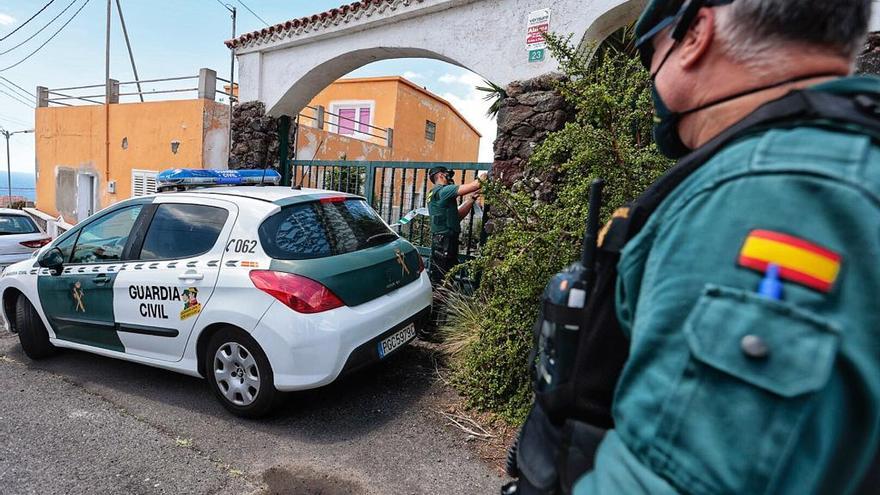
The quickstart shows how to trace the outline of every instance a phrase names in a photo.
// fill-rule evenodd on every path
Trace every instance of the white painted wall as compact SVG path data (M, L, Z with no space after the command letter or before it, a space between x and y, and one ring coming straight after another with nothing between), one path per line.
M635 20L646 2L642 0L399 0L391 6L370 16L293 35L283 33L271 42L239 48L241 101L263 100L270 115L296 114L321 90L338 78L364 65L380 60L396 58L428 58L441 60L464 67L502 86L516 80L531 78L558 69L557 63L548 57L544 62L529 63L525 41L528 12L551 7L551 31L562 34L572 34L575 40L592 39L600 40L622 25Z
M371 15L316 27L300 32L280 32L270 41L255 43L239 48L241 101L263 101L270 115L295 115L319 92L338 78L364 65L381 60L399 58L427 58L441 60L469 69L486 79L503 86L515 80L527 79L556 70L559 65L548 56L544 62L529 63L525 42L528 12L551 7L551 31L558 34L571 34L576 42L601 41L617 29L637 19L647 0L396 0L377 9ZM880 30L880 0L875 0L874 15L871 24L873 31Z
M870 31L875 32L880 30L880 0L874 0L873 3L872 20L870 26Z

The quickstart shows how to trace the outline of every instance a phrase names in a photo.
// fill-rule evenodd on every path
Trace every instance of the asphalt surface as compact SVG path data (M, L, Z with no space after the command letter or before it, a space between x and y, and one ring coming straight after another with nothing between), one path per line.
M0 331L0 494L64 494L119 493L144 494L380 494L496 494L502 480L470 450L463 433L446 425L438 411L437 388L428 349L410 346L378 365L322 389L290 395L279 412L269 419L251 421L239 419L226 412L201 380L148 367L74 351L65 351L47 360L32 363L22 352L15 335Z

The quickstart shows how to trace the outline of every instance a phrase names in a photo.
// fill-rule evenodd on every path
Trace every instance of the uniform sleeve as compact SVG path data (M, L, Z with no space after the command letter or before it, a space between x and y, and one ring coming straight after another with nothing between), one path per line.
M876 296L880 291L880 214L875 198L859 188L817 176L780 173L748 176L720 183L671 204L625 252L620 266L619 309L632 336L630 354L615 396L615 428L599 450L595 471L580 479L575 494L663 494L689 490L701 493L844 493L858 482L877 447L880 387L880 312L876 311ZM783 294L780 301L757 294L768 261L782 267Z
M459 186L457 185L446 185L439 189L437 193L438 200L442 203L444 203L458 196Z

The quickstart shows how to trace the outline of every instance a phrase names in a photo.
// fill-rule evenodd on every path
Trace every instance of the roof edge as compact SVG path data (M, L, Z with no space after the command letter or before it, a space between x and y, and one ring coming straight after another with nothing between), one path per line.
M225 42L226 46L231 49L235 48L249 41L262 38L293 28L297 28L309 26L316 23L332 20L341 15L345 15L365 9L373 5L379 6L385 3L391 3L396 0L361 0L309 16L289 20L285 22L276 24L263 29L250 32L229 40Z

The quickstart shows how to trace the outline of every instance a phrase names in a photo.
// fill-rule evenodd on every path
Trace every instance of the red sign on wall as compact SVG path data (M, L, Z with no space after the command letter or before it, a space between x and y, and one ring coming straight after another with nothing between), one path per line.
M526 46L529 51L546 47L546 43L543 34L549 32L550 28L550 8L534 11L529 14L528 21L526 42Z

